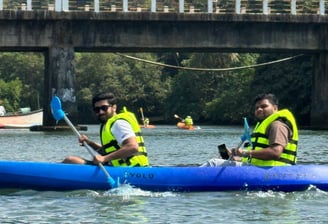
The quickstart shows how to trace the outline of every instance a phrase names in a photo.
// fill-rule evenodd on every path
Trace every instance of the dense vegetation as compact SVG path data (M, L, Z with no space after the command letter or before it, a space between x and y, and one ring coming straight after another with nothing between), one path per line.
M113 91L120 99L120 106L125 105L139 116L139 108L142 107L146 116L162 118L162 122L175 122L173 115L177 114L181 116L191 115L197 123L206 122L212 124L240 124L243 116L247 116L251 121L253 117L253 105L252 98L257 94L263 92L273 92L280 98L281 108L287 107L294 112L300 124L306 125L309 121L313 70L312 59L310 55L306 55L274 64L252 67L252 65L269 62L288 57L291 55L263 54L264 55L251 54L196 53L148 53L128 54L149 61L184 67L179 69L127 58L111 53L76 53L76 95L79 109L83 123L94 121L90 105L92 95L101 91ZM33 110L39 108L43 101L44 58L42 53L0 53L0 98L4 100L5 105L8 111L16 111L20 107L30 106ZM227 69L248 66L243 69Z

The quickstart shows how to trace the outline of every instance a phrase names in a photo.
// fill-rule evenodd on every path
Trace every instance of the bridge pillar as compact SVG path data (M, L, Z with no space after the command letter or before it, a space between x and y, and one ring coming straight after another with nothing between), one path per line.
M313 85L312 103L311 108L311 126L315 128L328 129L328 53L320 53L315 56L315 71Z
M57 95L61 99L62 105L63 110L67 113L70 119L74 123L77 119L77 109L75 91L75 86L76 80L74 64L74 51L73 47L50 47L45 54L45 100L43 107L44 109L43 126L52 126L56 124L52 116L49 104L53 95Z
M208 13L213 13L213 0L208 0Z
M27 10L30 11L32 10L32 0L27 0L27 4L26 2L27 6Z
M94 0L94 10L95 12L99 12L99 8L100 8L99 4L99 0Z
M123 0L123 12L128 12L128 0Z
M179 13L184 13L184 0L179 0Z
M291 0L291 7L290 5L291 9L291 14L296 15L297 14L296 9L296 0Z
M151 12L156 12L156 0L152 0L151 3Z
M236 4L235 7L235 12L236 14L240 14L241 12L241 0L236 0L235 3Z
M324 0L320 0L319 7L319 13L320 15L324 15L325 13L325 1Z
M60 12L58 11L62 11L62 0L55 0L55 11Z
M269 14L268 1L269 0L263 0L262 9L264 15L268 15Z

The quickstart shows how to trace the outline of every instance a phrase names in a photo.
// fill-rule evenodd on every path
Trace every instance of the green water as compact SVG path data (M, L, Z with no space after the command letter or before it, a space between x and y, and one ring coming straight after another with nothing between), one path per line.
M328 194L313 188L303 192L293 192L289 193L277 192L214 192L185 193L169 192L150 192L126 186L121 189L105 192L88 191L88 190L64 192L41 192L29 190L0 190L0 223L145 223L287 223L326 223L326 212L325 207L328 203ZM199 130L192 131L180 130L173 126L158 126L154 129L147 129L143 130L150 161L155 165L165 165L202 163L208 159L217 156L217 145L223 143L230 147L238 145L242 127L211 126L201 126ZM76 136L71 131L54 133L32 132L25 130L0 130L0 158L4 160L45 161L58 162L68 155L78 155L88 158L90 157L85 148L79 146ZM327 152L328 132L324 131L310 131L300 130L299 163L307 163L325 164L328 160ZM98 140L98 126L88 126L88 131L84 132L92 139Z

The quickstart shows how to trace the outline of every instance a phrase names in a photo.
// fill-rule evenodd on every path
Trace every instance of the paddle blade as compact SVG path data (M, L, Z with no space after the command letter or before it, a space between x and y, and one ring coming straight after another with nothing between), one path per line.
M113 188L117 188L118 186L118 185L112 177L108 177L107 182L108 180L108 182L112 189Z
M54 96L51 101L50 105L52 114L55 120L57 121L62 120L65 116L64 110L63 112L61 105L61 102L59 98L60 97Z
M242 136L241 135L241 140L242 142L246 142L246 140L249 144L253 144L251 142L251 137L249 125L248 126L247 118L244 118L244 132Z
M106 175L108 184L112 187L110 188L117 188L119 186L119 182L116 183L115 181L109 174L105 168L100 162L99 164L98 164L100 168L101 168L105 175ZM88 148L89 153L94 156L94 154L90 151L91 149L89 150Z

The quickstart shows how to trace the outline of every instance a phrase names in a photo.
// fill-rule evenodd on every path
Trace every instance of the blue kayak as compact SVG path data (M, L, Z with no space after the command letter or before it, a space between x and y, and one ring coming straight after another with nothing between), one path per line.
M289 192L294 191L303 191L307 189L312 185L324 191L328 190L328 165L296 165L294 166L270 167L240 166L242 167L208 167L186 166L164 166L142 167L109 167L105 166L105 168L114 180L119 180L120 184L128 184L144 190L157 191L202 192L203 191L238 191L242 190L251 191L268 191L268 190ZM9 161L0 161L0 188L5 189L27 189L40 190L63 191L86 189L95 190L108 190L111 188L105 174L98 166L41 162Z

